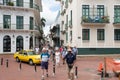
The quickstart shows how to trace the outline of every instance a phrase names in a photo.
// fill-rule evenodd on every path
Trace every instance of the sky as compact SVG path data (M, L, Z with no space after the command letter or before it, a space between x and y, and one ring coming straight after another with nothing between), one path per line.
M43 12L40 13L42 18L43 16L46 20L46 24L45 22L46 26L44 28L44 33L46 36L49 32L50 26L54 23L57 16L58 12L60 9L60 2L59 1L51 0L42 0L42 4Z

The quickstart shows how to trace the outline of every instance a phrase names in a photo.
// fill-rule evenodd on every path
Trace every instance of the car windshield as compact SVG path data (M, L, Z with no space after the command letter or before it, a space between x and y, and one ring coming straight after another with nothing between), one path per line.
M28 55L36 55L35 51L30 51L29 50Z

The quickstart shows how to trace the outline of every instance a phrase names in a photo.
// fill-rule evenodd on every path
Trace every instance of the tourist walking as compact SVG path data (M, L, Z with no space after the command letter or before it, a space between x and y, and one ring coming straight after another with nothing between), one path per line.
M45 75L44 74L44 70L46 70L46 75L48 78L48 64L50 63L48 63L50 55L49 54L46 48L43 48L42 50L41 59L41 63L42 75L42 80L44 80Z
M58 47L57 49L56 47L55 56L55 61L57 66L60 66L60 58L61 54Z
M36 45L35 50L36 54L39 54L39 47L37 46Z
M63 65L65 64L64 56L65 57L67 53L67 49L64 47L62 53L62 55Z
M72 49L72 52L75 56L75 60L78 53L78 50L75 45Z
M74 72L73 67L74 69L75 56L72 52L71 48L68 48L68 52L64 58L65 60L66 58L66 61L68 69L68 80L74 80Z

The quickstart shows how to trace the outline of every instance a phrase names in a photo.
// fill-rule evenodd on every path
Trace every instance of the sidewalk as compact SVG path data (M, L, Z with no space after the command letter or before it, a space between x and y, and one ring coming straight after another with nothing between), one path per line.
M34 66L30 66L30 65L26 63L22 63L22 68L20 71L19 67L19 63L17 63L13 57L13 55L0 55L0 59L3 58L4 60L4 62L2 66L0 63L0 80L41 80L41 68L38 64L37 67L37 72L35 72ZM82 57L82 56L78 58L76 64L78 68L78 78L74 80L101 80L101 76L99 75L98 74L97 69L99 61L100 62L104 60L102 59L104 58L95 56L93 57ZM44 80L68 80L67 77L67 72L66 65L64 65L61 63L62 64L58 67L57 65L56 68L56 72L54 77L53 74L53 65L51 61L49 64L49 77ZM116 77L113 76L115 75L111 75L111 77L103 79L106 80L118 80L118 78ZM8 59L9 60L8 67L7 69L6 64L6 59Z

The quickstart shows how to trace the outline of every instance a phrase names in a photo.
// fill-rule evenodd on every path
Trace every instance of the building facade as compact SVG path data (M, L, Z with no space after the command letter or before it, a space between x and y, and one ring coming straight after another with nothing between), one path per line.
M57 15L54 23L50 28L50 40L52 41L49 41L51 46L56 47L60 47L61 46L60 41L60 10Z
M116 53L120 53L120 1L118 0L97 0L99 1L93 0L57 0L55 1L60 1L61 5L61 26L60 30L61 32L60 39L64 46L70 45L71 47L75 46L78 48L79 52L79 54L97 54Z
M24 49L31 49L35 47L36 46L40 46L38 45L39 41L39 30L38 32L37 28L40 27L40 12L42 9L41 0L0 0L0 46L1 44L0 50L0 54L13 53L19 50Z

